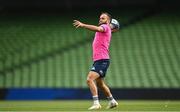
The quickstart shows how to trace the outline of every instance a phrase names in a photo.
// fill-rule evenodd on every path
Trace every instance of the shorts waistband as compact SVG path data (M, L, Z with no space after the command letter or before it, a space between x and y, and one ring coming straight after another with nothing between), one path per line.
M110 61L110 59L102 59L94 61L95 62L107 61Z

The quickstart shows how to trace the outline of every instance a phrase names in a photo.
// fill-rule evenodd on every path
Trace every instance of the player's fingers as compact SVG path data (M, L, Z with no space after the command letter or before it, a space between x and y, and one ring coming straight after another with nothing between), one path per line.
M76 22L72 24L74 25L75 26L79 25L80 24Z
M77 20L73 20L73 25L76 25L77 24Z
M78 21L74 21L74 23L81 23Z
M80 21L76 20L72 20L74 21L73 25L77 28L81 26L81 25Z
M80 26L78 25L75 27L78 28Z
M74 26L76 26L76 23L73 23Z
M79 23L76 27L76 28L80 27L80 25Z
M76 23L80 24L81 22L77 20L74 20L74 23Z
M76 20L73 20L75 22L73 23L78 22L80 21Z

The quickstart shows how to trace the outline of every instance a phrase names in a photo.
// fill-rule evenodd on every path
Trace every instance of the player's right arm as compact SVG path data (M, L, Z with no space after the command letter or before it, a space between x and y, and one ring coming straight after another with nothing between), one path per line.
M100 26L91 25L87 24L85 24L77 20L76 21L75 19L73 24L76 28L80 27L85 28L92 31L103 32L104 32L104 28Z

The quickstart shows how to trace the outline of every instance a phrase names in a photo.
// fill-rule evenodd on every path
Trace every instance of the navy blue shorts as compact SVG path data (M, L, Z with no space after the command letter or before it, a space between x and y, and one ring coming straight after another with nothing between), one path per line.
M100 59L102 60L98 60L93 63L93 68L92 66L91 71L93 71L99 74L101 76L99 77L103 77L101 78L105 77L107 69L108 69L110 62L110 60L108 59Z

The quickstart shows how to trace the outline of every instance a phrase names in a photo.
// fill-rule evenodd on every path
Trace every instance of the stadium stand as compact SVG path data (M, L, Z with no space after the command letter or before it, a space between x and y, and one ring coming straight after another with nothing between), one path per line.
M38 16L13 16L3 15L0 22L0 53L0 88L42 88L46 87L76 88L86 88L86 76L92 64L91 57L91 44L94 32L80 29L76 30L72 25L72 15L68 15L64 17L52 15L46 16L42 15ZM179 45L180 45L178 28L180 30L180 23L179 21L180 17L178 12L170 13L161 12L132 23L132 20L140 17L145 12L141 11L124 11L120 12L115 12L115 14L125 26L118 32L113 35L111 46L111 65L107 75L107 81L111 87L118 88L180 88L180 69L180 59L179 61L180 54ZM86 14L86 18L90 15L90 18L86 19L82 16L80 19L88 23L97 24L96 14ZM129 23L132 24L125 25Z

